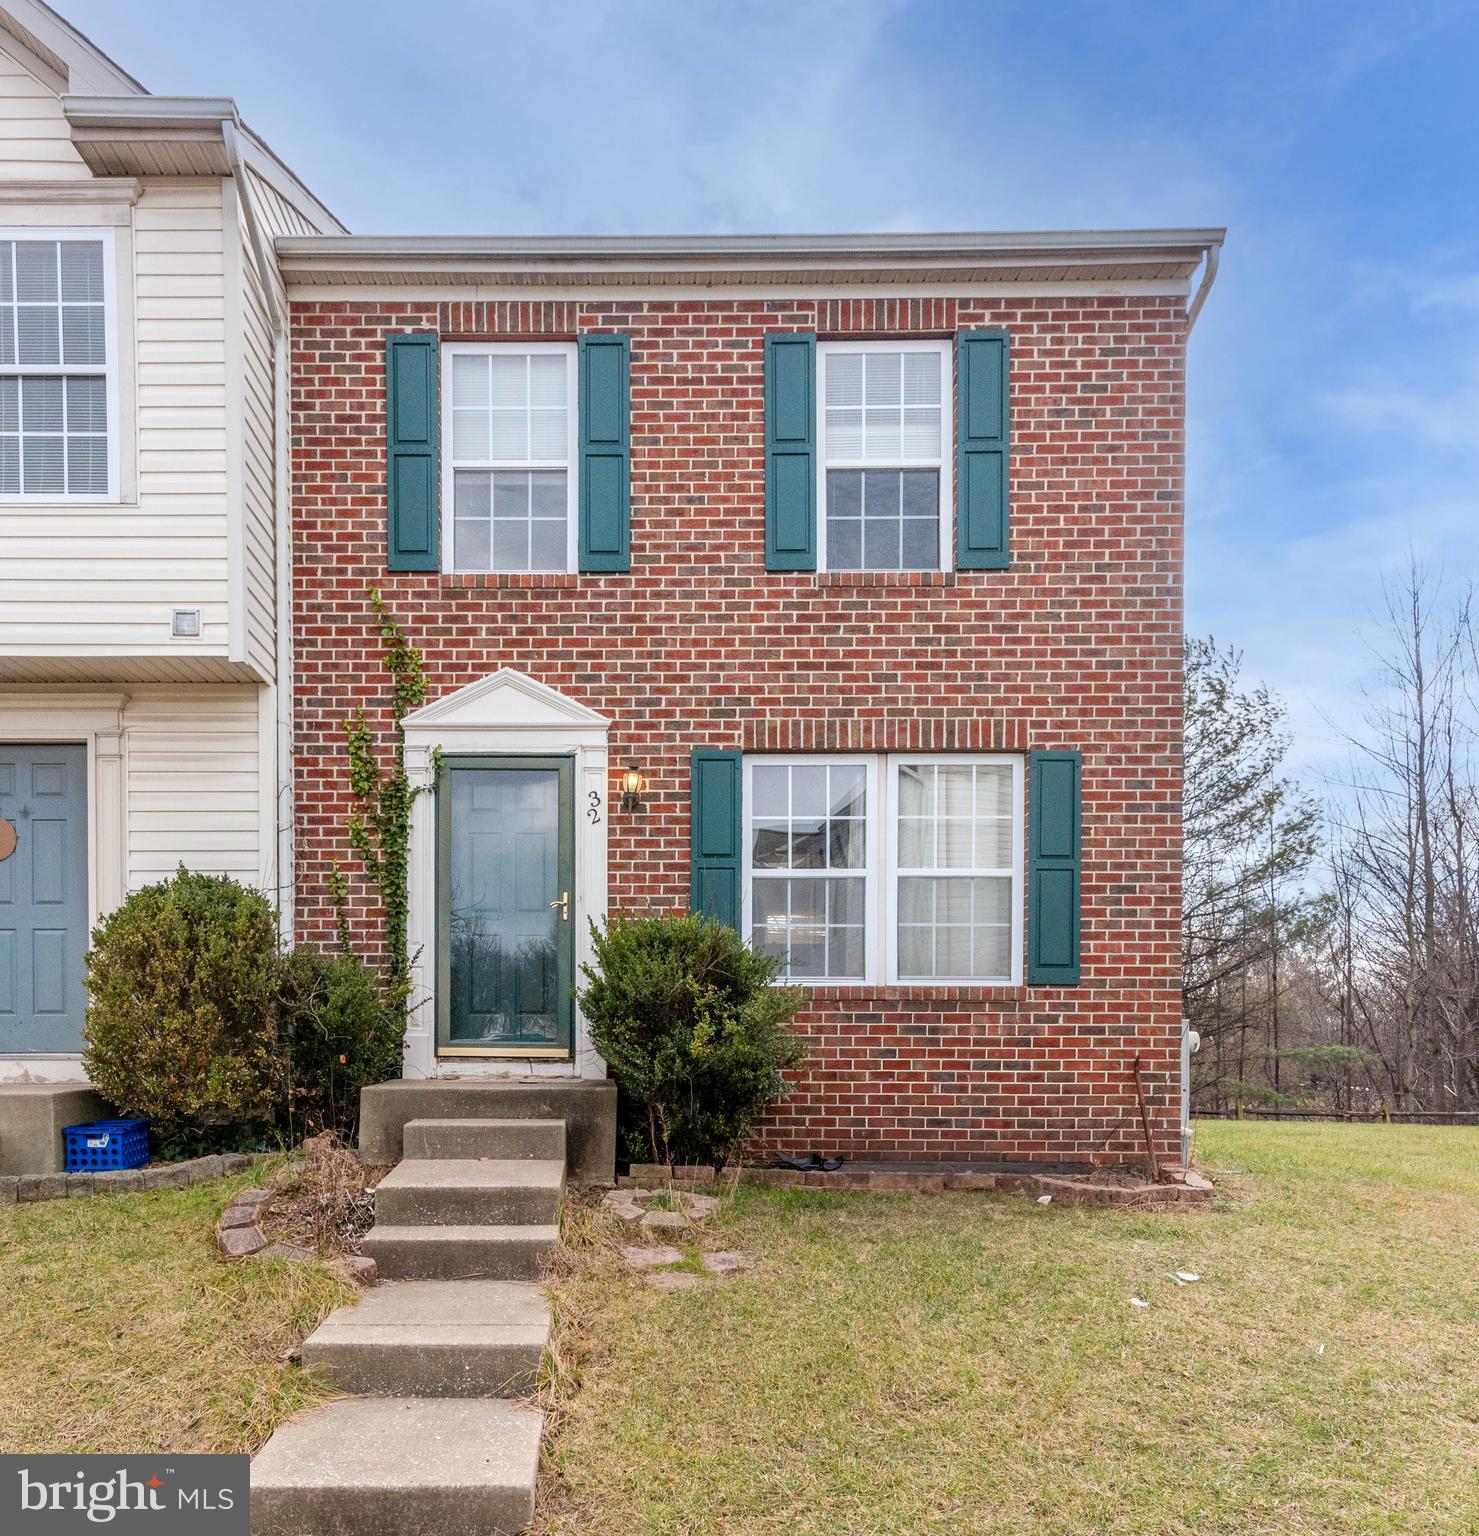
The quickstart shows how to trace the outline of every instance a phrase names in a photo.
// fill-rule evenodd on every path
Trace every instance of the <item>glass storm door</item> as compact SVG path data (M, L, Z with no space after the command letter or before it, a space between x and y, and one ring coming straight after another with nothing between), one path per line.
M566 757L445 758L438 793L439 851L439 1052L444 1055L569 1056L572 1042L574 965L574 841L573 760Z

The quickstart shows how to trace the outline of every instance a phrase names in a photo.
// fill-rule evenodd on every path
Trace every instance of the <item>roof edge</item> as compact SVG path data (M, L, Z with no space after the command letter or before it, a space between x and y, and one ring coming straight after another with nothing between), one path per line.
M345 226L265 141L241 119L235 100L229 97L152 96L99 96L66 94L60 100L70 128L92 134L106 132L111 138L126 139L134 133L155 140L170 133L199 138L203 133L213 139L221 135L221 124L232 123L246 148L248 166L298 205L340 233L318 238L346 239Z
M1028 255L1069 261L1097 256L1131 257L1135 255L1195 258L1225 241L1225 227L1087 231L804 234L538 237L476 236L284 236L276 241L280 256L307 263L323 257L335 260L418 259L425 261L489 262L574 260L617 262L666 259L723 261L778 257L914 257L921 258Z

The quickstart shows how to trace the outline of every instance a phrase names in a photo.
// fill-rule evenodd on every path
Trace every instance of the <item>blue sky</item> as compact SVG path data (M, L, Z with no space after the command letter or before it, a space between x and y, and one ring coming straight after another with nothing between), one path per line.
M1479 502L1479 9L1474 4L1053 0L1006 4L967 0L571 0L539 8L493 0L256 0L56 0L71 20L156 93L233 94L247 119L357 233L586 233L1055 228L1227 224L1230 234L1217 287L1191 341L1188 487L1188 628L1241 645L1251 672L1279 689L1292 708L1299 759L1313 776L1334 757L1336 724L1352 722L1368 660L1360 637L1384 577L1414 552L1459 578L1474 569Z

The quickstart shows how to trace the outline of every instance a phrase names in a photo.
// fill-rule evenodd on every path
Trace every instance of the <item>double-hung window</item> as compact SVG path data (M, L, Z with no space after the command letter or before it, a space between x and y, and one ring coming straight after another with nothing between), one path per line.
M444 346L443 505L452 508L452 539L444 541L447 569L478 572L564 572L576 569L576 348L562 343L514 345L461 343Z
M820 343L818 350L819 502L822 508L819 555L821 569L859 571L939 570L948 565L951 494L952 353L948 341Z
M116 371L112 311L113 278L109 237L101 232L10 231L0 234L0 496L32 500L113 499L117 496Z
M1023 765L1020 757L904 754L881 757L785 758L745 755L745 906L748 937L757 948L779 959L783 978L816 982L1011 984L1020 980L1023 896Z

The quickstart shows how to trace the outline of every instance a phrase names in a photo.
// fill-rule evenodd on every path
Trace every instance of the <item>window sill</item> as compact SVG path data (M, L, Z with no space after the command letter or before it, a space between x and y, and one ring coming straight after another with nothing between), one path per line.
M573 589L584 579L588 579L583 573L565 572L442 572L439 577L443 586L456 589Z
M776 984L800 987L812 1002L831 1003L924 1002L938 1005L965 1002L979 1003L1019 1001L1024 991L1023 984L1002 982L988 983L965 982L851 983L822 983L810 985L803 981Z
M956 573L952 571L822 571L815 573L816 584L820 587L949 587L956 584Z

